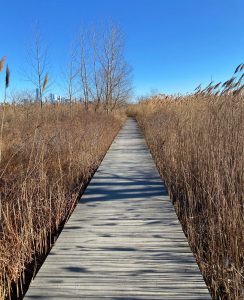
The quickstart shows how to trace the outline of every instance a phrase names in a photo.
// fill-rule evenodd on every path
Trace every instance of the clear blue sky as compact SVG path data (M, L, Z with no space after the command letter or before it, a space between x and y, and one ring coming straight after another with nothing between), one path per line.
M6 54L11 72L11 89L18 89L28 87L21 74L25 60L26 47L30 39L33 25L38 22L45 40L49 46L49 52L52 77L58 81L61 66L65 64L72 41L82 25L88 25L95 22L105 22L111 19L120 25L126 36L126 58L133 68L135 95L145 94L155 89L161 92L172 93L192 91L200 82L207 84L212 76L215 81L228 79L232 74L235 67L244 60L244 0L122 0L21 0L12 0L6 1L0 0L1 13L0 24L1 41L0 46L0 57ZM54 82L53 87L54 92L58 92L58 85ZM3 81L3 74L0 74L0 80Z

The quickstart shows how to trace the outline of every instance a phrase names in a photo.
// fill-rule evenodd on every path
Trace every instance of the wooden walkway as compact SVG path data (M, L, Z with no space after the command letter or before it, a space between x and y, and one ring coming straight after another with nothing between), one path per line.
M198 267L189 247L170 200L136 122L129 118L125 125L116 138L87 189L35 279L32 283L25 297L27 299L111 299L115 300L170 299L211 299Z

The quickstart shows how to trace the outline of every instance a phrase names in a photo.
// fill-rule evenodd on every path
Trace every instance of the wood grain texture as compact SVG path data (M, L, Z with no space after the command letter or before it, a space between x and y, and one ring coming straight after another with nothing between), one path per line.
M211 299L209 293L176 215L166 190L160 178L150 153L135 120L129 118L113 143L91 182L42 267L30 287L25 297L27 299L111 299L115 300L128 299L132 300L153 299Z

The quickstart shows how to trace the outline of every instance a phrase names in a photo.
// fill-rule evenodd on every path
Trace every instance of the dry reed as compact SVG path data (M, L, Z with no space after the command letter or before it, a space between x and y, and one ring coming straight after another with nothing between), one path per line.
M243 299L244 253L244 203L243 199L244 191L244 129L244 102L242 93L224 93L220 96L216 96L211 93L199 93L199 87L196 95L160 100L156 98L143 101L132 108L142 128L161 175L167 186L184 231L212 295L213 299ZM227 88L233 81L224 84Z
M76 203L77 197L97 167L123 122L124 118L114 114L85 112L81 103L72 103L72 120L70 116L70 110L69 105L63 104L54 105L48 104L41 109L38 104L18 105L6 105L3 136L2 159L0 167L1 210L0 233L0 298L10 298L12 284L16 282L16 294L22 295L22 285L25 281L24 274L27 265L36 261L49 250L52 242L50 237L59 231L60 227L70 214Z

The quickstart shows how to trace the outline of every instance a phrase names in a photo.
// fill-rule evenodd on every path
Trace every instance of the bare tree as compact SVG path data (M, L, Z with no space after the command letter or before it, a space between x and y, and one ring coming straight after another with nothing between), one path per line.
M68 87L68 96L70 107L70 115L72 118L72 104L73 98L76 93L75 86L74 88L74 83L78 73L75 69L75 65L74 58L72 55L71 60L69 66L69 70Z
M105 108L108 113L121 104L128 100L132 89L131 86L130 73L131 75L131 69L125 60L124 55L124 37L119 27L115 25L110 25L105 33L103 33L103 51L100 57L100 61L102 72L104 79L104 92Z
M72 103L74 99L75 95L77 95L78 90L77 89L77 79L79 72L78 68L77 67L77 49L74 47L72 47L72 49L70 53L69 60L66 70L63 72L64 76L64 83L66 94L68 98L70 109L70 115L72 118Z
M82 34L80 40L80 47L79 68L80 80L82 88L82 95L85 105L85 109L88 109L88 103L93 100L96 110L103 104L104 109L109 113L119 105L125 102L129 98L131 91L131 81L130 79L131 69L125 60L124 55L124 38L120 28L114 25L110 25L105 31L98 30L94 30L89 34Z
M85 110L88 110L88 104L90 99L91 89L91 83L89 74L90 64L89 49L88 51L89 45L89 36L87 32L82 32L81 34L80 32L79 47L79 72L82 95L82 98L84 102L85 108Z
M35 96L33 92L29 90L24 90L20 91L12 90L11 92L11 96L12 104L14 105L19 104L23 104L27 105L33 103Z
M36 89L37 93L36 97L40 102L42 108L43 102L43 94L46 89L47 89L47 85L49 80L48 78L47 65L47 47L44 43L40 32L38 28L34 28L36 29L33 32L33 42L29 49L28 48L27 56L27 60L30 70L26 72L26 76L28 81L32 82Z
M102 71L99 58L100 58L101 47L100 49L99 46L99 42L100 38L98 33L94 30L91 35L91 39L92 59L92 91L93 101L95 105L95 111L100 108L101 104L103 100L104 84L104 79L102 75Z

